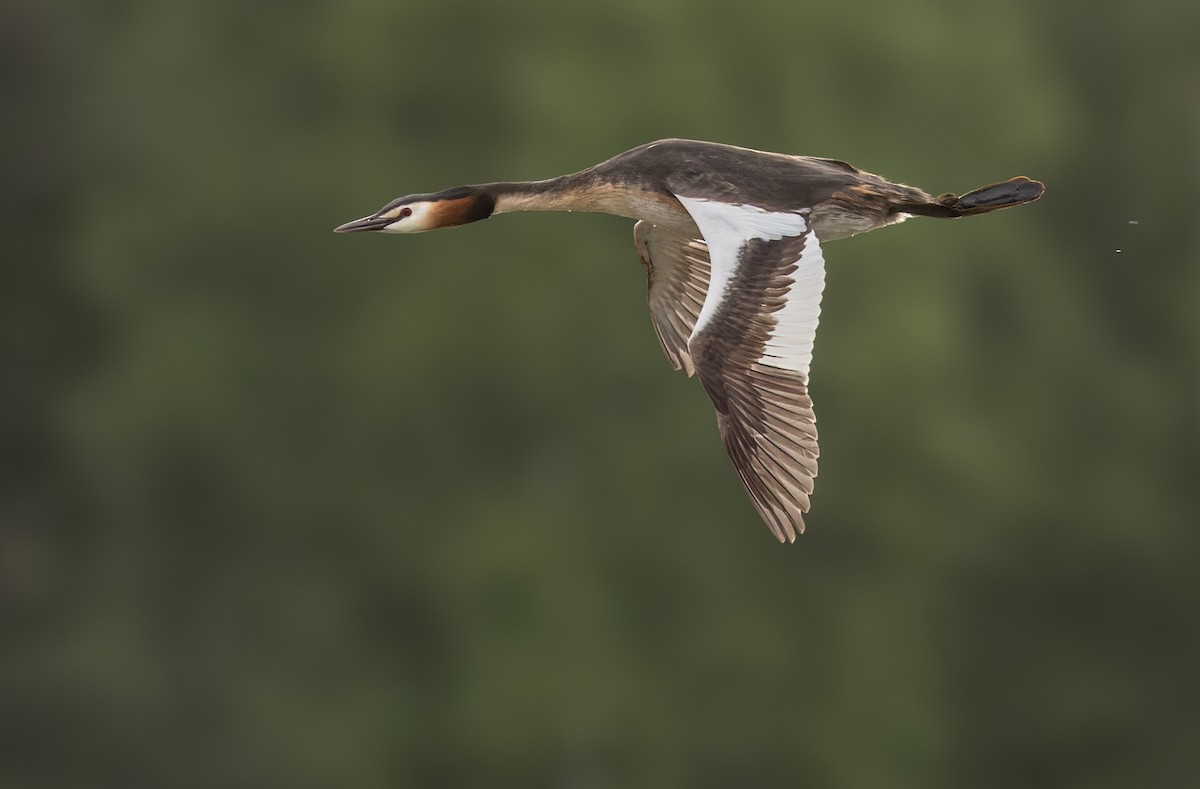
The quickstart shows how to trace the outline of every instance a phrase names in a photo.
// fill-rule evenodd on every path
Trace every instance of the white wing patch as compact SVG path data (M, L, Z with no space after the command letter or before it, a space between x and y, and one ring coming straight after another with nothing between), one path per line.
M825 283L823 257L816 234L809 231L795 271L791 276L792 283L788 289L784 306L773 314L777 322L769 337L759 362L765 365L799 372L807 378L812 358L813 345L820 312L820 303Z
M736 272L742 246L752 239L775 240L790 236L799 236L807 232L806 216L791 212L773 212L750 205L736 205L676 195L678 199L695 221L708 245L711 269L709 286L705 301L692 332L693 339L701 331L718 311L728 292L728 287Z
M824 285L824 263L818 239L808 226L806 212L773 212L750 205L737 205L677 196L696 222L708 245L711 264L710 286L691 336L696 337L721 309L737 270L743 246L752 239L771 241L787 237L805 236L803 252L797 261L778 261L781 266L796 262L797 268L791 276L784 306L772 314L777 323L768 339L759 363L808 375Z

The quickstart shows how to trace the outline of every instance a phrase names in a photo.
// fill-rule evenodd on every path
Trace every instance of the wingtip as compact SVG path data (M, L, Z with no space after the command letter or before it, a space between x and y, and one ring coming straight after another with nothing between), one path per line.
M803 534L805 529L803 521L797 523L785 522L781 524L776 524L768 521L768 525L773 535L780 544L794 544L799 536Z
M794 524L793 529L789 534L788 544L794 544L800 536L804 534L805 530L805 525L802 519L798 523Z

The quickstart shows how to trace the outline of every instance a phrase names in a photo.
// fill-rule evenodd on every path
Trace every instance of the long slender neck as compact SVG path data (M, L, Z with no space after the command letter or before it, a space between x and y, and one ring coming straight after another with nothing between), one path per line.
M582 171L546 180L519 182L501 182L479 185L478 189L492 196L495 202L494 214L521 211L591 211L633 217L634 199L629 188L599 178L592 167Z

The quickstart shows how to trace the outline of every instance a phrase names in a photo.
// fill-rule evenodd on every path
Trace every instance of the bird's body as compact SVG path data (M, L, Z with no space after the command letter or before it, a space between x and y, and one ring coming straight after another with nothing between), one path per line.
M817 468L817 432L807 382L824 281L823 243L898 222L914 214L946 218L982 213L1033 201L1042 195L1041 183L1018 177L965 194L934 197L918 189L893 183L837 160L779 154L698 141L664 140L640 146L579 172L543 181L490 183L395 199L377 213L339 227L338 231L416 232L475 221L499 213L528 210L595 211L636 219L635 244L647 272L651 318L665 355L676 368L698 376L713 401L727 451L758 512L779 540L791 541L802 531Z

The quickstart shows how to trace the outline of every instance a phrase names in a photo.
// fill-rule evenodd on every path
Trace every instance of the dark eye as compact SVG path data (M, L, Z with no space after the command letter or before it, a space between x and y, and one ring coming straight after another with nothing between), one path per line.
M399 214L399 218L404 218L412 215L412 209L409 207L405 207L401 209Z

